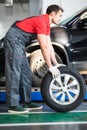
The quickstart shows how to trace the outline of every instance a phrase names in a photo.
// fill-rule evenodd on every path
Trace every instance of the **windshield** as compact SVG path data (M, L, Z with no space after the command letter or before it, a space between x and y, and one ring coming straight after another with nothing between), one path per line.
M87 9L87 6L86 8L79 10L81 11L78 11L70 16L59 23L58 25L63 25L67 23L72 19L78 14L85 10L86 9ZM87 12L87 11L86 10L86 12Z
M72 14L74 15L70 16L59 23L58 25L63 25L67 23L76 16L76 14Z

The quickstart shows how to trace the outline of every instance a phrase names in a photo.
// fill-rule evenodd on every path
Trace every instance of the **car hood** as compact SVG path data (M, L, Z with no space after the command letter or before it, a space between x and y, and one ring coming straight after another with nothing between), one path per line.
M55 27L51 27L51 41L56 42L62 43L63 44L67 44L71 41L71 37L69 31L72 27L73 23L78 19L79 19L79 18L81 15L82 14L86 11L87 11L87 7L84 8L78 11L71 16L61 22L56 26Z
M51 30L51 41L53 42L62 43L60 44L65 44L69 42L70 38L69 39L69 34L67 29L63 27L52 27Z

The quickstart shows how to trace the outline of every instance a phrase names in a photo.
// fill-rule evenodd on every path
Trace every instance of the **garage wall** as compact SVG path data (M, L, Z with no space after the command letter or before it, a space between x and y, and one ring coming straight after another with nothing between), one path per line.
M60 4L58 5L62 4L59 2L62 0L29 0L29 14L30 16L34 15L38 15L44 13L45 13L47 6L53 4Z
M64 19L69 16L76 12L77 11L85 7L86 5L87 7L87 0L61 0L61 4L64 9L63 19Z
M14 3L13 7L6 7L4 3L0 3L0 40L3 36L4 38L4 34L5 35L7 31L13 23L17 20L23 19L24 18L29 17L29 3L22 3L24 4L19 3L15 4L17 3Z
M87 6L87 0L42 0L43 2L42 9L42 13L45 13L45 11L48 5L55 4L59 4L64 10L64 11L63 15L62 20L71 15L80 9L81 9L86 6Z
M64 11L63 15L62 20L66 18L67 17L68 17L79 10L80 9L85 8L83 7L87 6L87 0L30 0L29 8L30 10L29 9L29 14L30 16L34 15L38 15L42 13L45 13L47 7L52 4L57 4L63 8L64 10Z
M45 13L47 6L53 4L58 4L62 7L63 7L65 11L64 11L63 15L62 20L74 13L80 9L86 6L87 6L87 0L13 0L15 1L13 7L5 7L5 3L3 3L3 0L0 0L0 40L5 35L7 31L13 23L14 21L28 17L34 15L38 15L42 13ZM26 1L24 4L23 1ZM15 2L20 1L17 3Z
M52 4L56 4L61 5L61 0L42 0L43 2L42 9L42 13L45 13L47 6L51 5Z
M42 4L43 3L42 0L30 0L29 3L29 16L32 16L41 14L41 10Z

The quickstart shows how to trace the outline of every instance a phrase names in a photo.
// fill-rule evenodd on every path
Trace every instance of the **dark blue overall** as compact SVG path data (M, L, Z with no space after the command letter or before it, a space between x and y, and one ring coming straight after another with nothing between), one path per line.
M26 52L25 48L26 44L30 42L32 37L32 34L29 34L22 31L16 27L11 27L7 33L5 39L5 60L6 64L5 68L6 80L6 87L7 101L9 106L18 106L19 104L19 96L21 93L24 101L25 102L29 103L31 100L31 92L32 80L32 76L28 60L26 56Z

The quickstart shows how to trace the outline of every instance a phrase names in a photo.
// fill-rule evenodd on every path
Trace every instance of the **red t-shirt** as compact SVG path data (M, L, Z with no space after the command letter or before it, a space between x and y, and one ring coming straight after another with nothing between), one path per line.
M16 26L25 32L29 33L40 34L50 35L50 26L48 14L43 14L45 15L30 17L25 19L17 22L16 25Z

